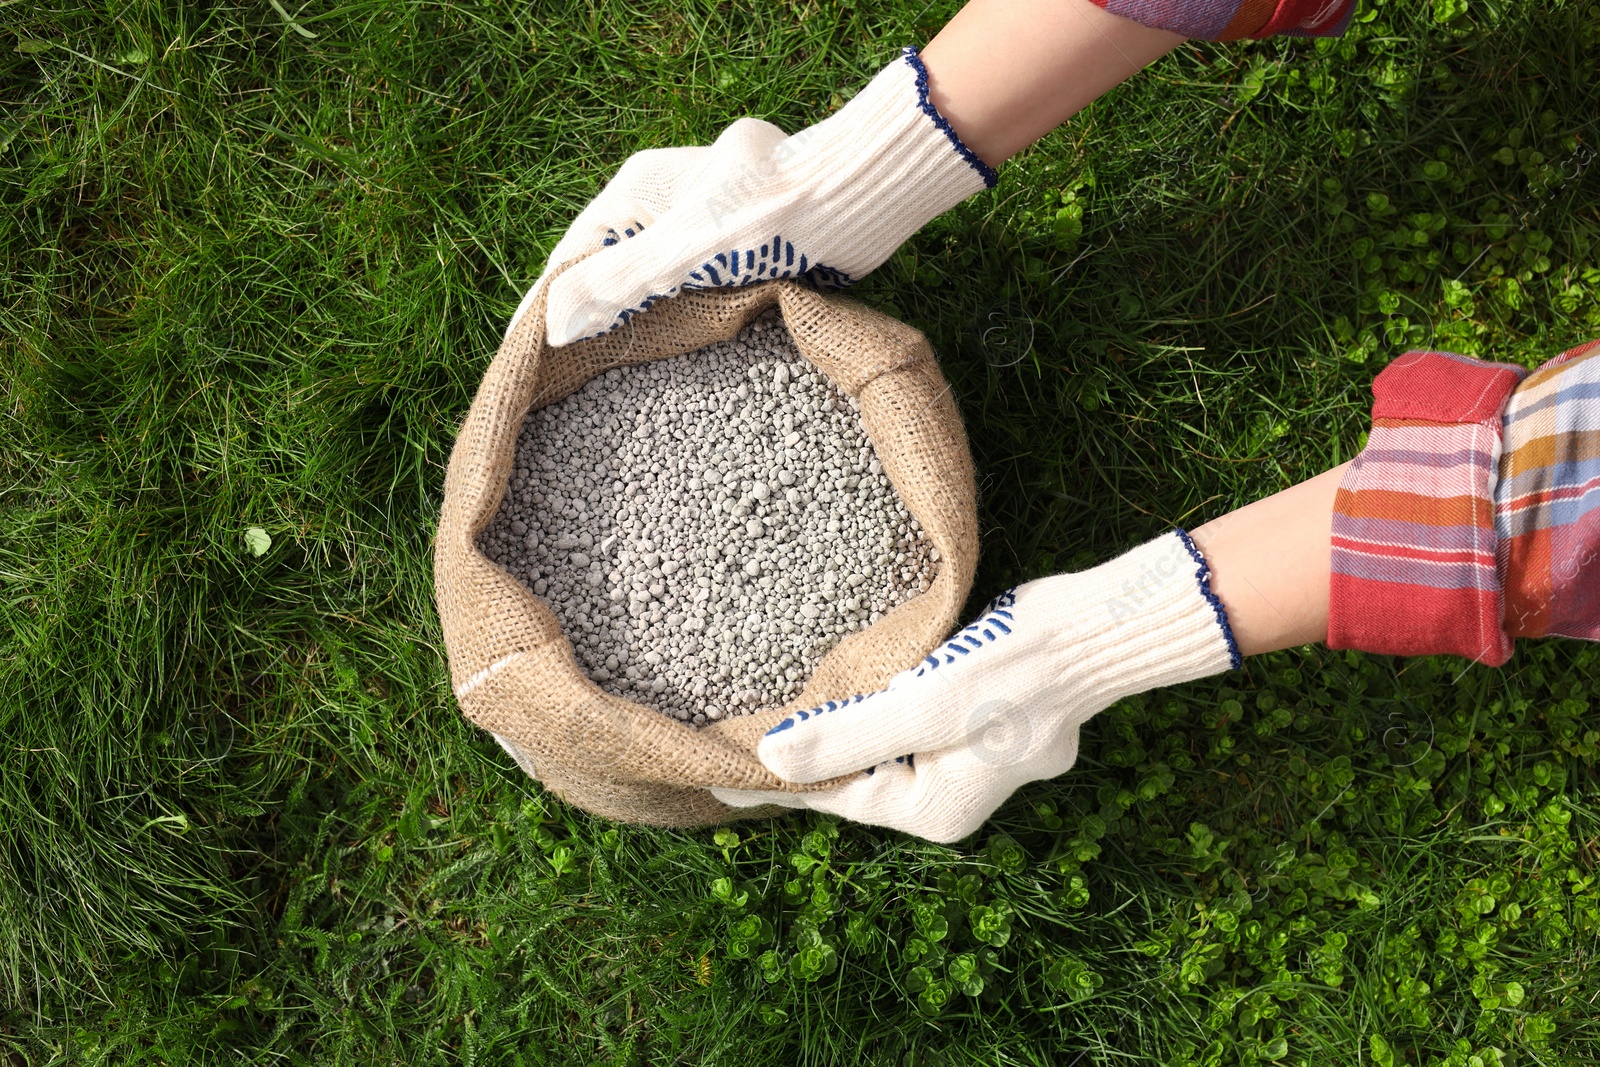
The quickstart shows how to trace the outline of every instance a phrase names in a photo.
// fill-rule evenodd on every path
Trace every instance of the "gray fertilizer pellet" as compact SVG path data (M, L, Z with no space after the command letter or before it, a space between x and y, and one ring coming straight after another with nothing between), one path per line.
M799 355L777 315L769 314L749 324L736 338L672 359L609 370L561 401L532 412L520 433L506 499L480 539L481 550L549 604L574 646L579 663L600 688L696 724L783 704L798 694L819 659L845 635L866 626L930 585L938 555L887 479L860 422L859 407Z

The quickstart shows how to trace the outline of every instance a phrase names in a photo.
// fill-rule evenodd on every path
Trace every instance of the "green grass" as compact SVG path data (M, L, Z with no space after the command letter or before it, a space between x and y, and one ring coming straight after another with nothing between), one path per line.
M1590 709L1599 656L1578 644L1527 642L1503 670L1302 650L1253 660L1242 673L1124 703L1092 722L1073 773L1023 790L976 839L951 849L803 815L722 834L611 827L544 797L453 707L431 601L430 544L451 439L509 315L567 221L632 150L708 140L740 113L796 128L825 114L905 43L927 40L952 2L349 3L345 4L0 4L0 591L0 1062L23 1063L1451 1064L1591 1064L1600 1058L1600 974L1600 737ZM1352 456L1361 443L1370 377L1402 348L1421 343L1530 363L1600 332L1600 8L1491 1L1389 2L1339 40L1186 47L1006 167L1000 187L932 223L857 291L928 332L958 392L979 464L985 542L977 599L1021 578L1091 564L1178 521L1190 525ZM252 525L274 539L260 559L243 542Z

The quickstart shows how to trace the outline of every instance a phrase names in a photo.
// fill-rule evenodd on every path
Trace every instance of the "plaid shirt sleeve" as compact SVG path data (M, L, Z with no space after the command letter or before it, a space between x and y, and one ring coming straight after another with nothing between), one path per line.
M1528 376L1521 368L1444 353L1411 351L1388 366L1374 382L1373 426L1366 448L1348 470L1336 499L1333 521L1329 646L1400 655L1454 653L1497 666L1509 659L1514 637L1555 634L1600 640L1600 592L1580 578L1600 552L1600 341L1563 354Z
M1564 636L1600 641L1600 574L1595 563L1600 555L1600 340L1566 352L1540 367L1512 394L1505 417L1504 453L1500 463L1496 502L1497 556L1505 582L1507 633L1512 637Z
M1175 32L1191 38L1223 41L1274 36L1337 36L1344 32L1354 11L1356 0L1092 0L1098 5L1113 14L1128 18L1145 26Z

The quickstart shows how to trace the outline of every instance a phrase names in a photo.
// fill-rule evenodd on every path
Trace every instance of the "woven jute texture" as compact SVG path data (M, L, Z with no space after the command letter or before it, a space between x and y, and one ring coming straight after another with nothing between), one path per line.
M842 297L825 295L790 282L778 281L742 288L693 291L665 300L612 333L557 349L545 344L545 298L539 296L500 347L468 412L450 459L435 552L436 597L456 697L469 720L514 742L546 788L591 813L626 822L670 826L712 824L750 815L716 802L708 787L805 791L776 779L754 756L759 738L789 711L882 688L894 674L916 663L951 632L972 584L978 543L973 466L959 414L925 337L909 326ZM941 556L932 585L870 626L849 635L822 658L798 698L782 707L695 728L603 690L585 676L550 607L479 551L475 541L496 512L507 488L517 437L530 410L558 401L610 368L675 356L733 337L746 322L775 304L802 356L860 403L863 424L892 483Z

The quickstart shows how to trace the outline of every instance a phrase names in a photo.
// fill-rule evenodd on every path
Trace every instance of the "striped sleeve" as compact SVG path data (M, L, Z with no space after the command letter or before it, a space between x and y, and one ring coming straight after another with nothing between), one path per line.
M1355 9L1355 0L1091 0L1110 13L1125 17L1148 27L1166 30L1196 39L1227 41L1280 35L1308 37L1341 35L1345 30Z
M1556 635L1600 641L1600 459L1600 340L1571 350L1541 366L1512 394L1505 416L1504 452L1500 462L1495 519L1499 564L1505 580L1506 628L1511 637Z
M1387 366L1374 381L1373 423L1366 447L1347 470L1334 503L1328 645L1396 655L1454 653L1498 666L1509 658L1512 645L1503 625L1504 601L1497 563L1495 491L1501 454L1502 416L1508 397L1526 373L1520 368L1442 352L1408 352Z

